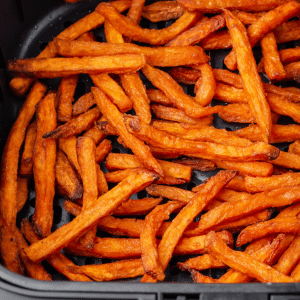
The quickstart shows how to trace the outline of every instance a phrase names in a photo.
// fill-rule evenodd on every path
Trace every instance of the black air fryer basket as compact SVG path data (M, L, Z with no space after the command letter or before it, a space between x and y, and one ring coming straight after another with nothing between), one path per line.
M178 261L184 261L186 257L173 258L166 272L165 282L153 284L139 282L140 278L113 282L70 282L51 267L45 266L53 278L52 282L38 281L15 274L0 265L0 299L104 299L130 299L149 300L162 299L166 300L227 299L270 299L274 300L285 299L300 299L300 284L263 284L259 283L243 284L194 284L188 272L180 272L175 266ZM24 100L13 95L9 89L8 85L11 78L6 69L8 59L35 57L56 36L67 27L95 9L100 0L83 1L71 4L66 3L62 0L0 0L0 30L1 34L0 47L0 140L1 154L10 130L16 118ZM55 204L54 229L71 220L71 216L62 209L63 199L56 197ZM30 218L34 209L34 198L33 183L31 189L28 202L19 214L18 222L25 217ZM212 68L224 68L223 59L228 52L227 49L210 53ZM218 171L213 172L194 172L192 182L182 187L190 189ZM91 82L87 76L82 76L75 93L75 99L89 91ZM77 265L109 262L111 260L103 259L81 258L69 256ZM214 127L232 130L236 129L238 125L228 123L216 118L214 122ZM161 22L154 24L144 20L142 26L160 29L171 24L171 22ZM59 79L43 80L50 88L57 89L59 83ZM94 33L98 41L105 41L103 29L95 29ZM122 152L127 151L117 143L113 138L113 152ZM299 43L291 42L282 47L296 47ZM146 193L137 193L136 198L146 197ZM254 49L255 55L260 59L260 50ZM191 93L191 87L184 86L186 92ZM286 150L288 145L282 144L280 150ZM142 77L147 87L149 83ZM151 4L151 0L145 4ZM207 271L209 276L211 271Z

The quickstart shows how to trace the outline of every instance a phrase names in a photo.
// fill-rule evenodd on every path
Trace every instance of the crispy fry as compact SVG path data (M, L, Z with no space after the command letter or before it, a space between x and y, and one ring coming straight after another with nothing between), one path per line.
M173 160L174 163L178 163L189 166L194 170L201 171L210 171L215 170L216 166L215 165L212 161L204 159L198 158L183 158L179 160Z
M98 129L98 126L94 125L84 133L83 136L92 137L95 141L96 144L99 144L105 137L106 139L106 134ZM104 118L102 117L98 120L100 121Z
M106 168L109 170L125 169L132 168L143 168L144 164L135 156L130 154L126 154L110 153L106 159ZM190 167L166 161L161 160L157 160L163 171L166 176L174 177L175 178L182 179L188 182L191 180L192 171Z
M247 101L247 97L243 89L238 88L225 84L221 83L217 83L216 88L215 94L214 95L214 99L220 100L229 103L248 103Z
M25 177L18 176L17 181L17 211L19 212L24 206L25 205L28 198L29 188L28 190L29 178Z
M101 169L99 164L96 164L97 175L97 179L98 195L101 196L101 195L106 193L109 190L107 182L105 178L104 173Z
M44 78L65 77L81 73L84 73L92 75L105 72L120 73L136 71L145 65L145 59L143 55L135 54L122 54L120 55L108 56L72 58L54 58L20 59L9 61L8 66L9 71L14 74L23 75L31 77Z
M209 276L206 276L197 271L193 269L191 269L190 272L191 272L191 276L194 282L197 283L217 283L217 280L216 280Z
M62 227L58 229L46 238L33 244L25 250L30 259L34 261L39 261L62 248L71 241L85 233L87 229L91 228L96 224L98 220L106 216L115 210L120 204L128 199L130 195L142 189L157 180L157 175L150 172L141 172L133 175L124 180L120 183L117 186L98 198L96 202L95 202L79 215L74 220ZM57 239L60 235L64 239Z
M55 177L56 149L56 140L51 138L47 139L43 139L43 135L47 132L55 129L57 124L56 117L55 105L54 103L56 94L50 91L39 103L37 109L37 132L34 150L33 172L35 183L35 191L36 195L35 206L35 212L33 217L33 221L40 235L44 237L50 235L53 221L53 201L55 193Z
M295 280L287 276L280 273L276 270L265 264L255 260L253 260L251 256L246 253L241 252L232 250L217 236L215 232L211 232L206 236L205 245L210 253L231 267L241 272L246 273L262 282L295 282Z
M213 33L203 40L201 44L204 50L209 50L224 49L228 49L232 47L231 39L228 30L220 30L220 31Z
M68 122L56 128L55 130L46 132L43 136L43 138L68 138L79 134L83 131L90 127L95 121L99 119L101 113L98 107L96 107L91 109L85 113L76 117L72 119Z
M237 19L227 10L225 14L227 24L233 44L233 48L236 54L238 67L244 84L244 87L251 110L256 120L262 131L262 134L265 142L269 142L270 138L272 125L270 108L266 100L261 80L257 71L256 63L253 56L249 40L245 29L241 22ZM248 68L249 64L252 67Z
M95 158L96 156L95 151L96 153L95 143L93 139L88 137L79 137L77 140L77 144L76 148L77 150L78 162L80 166L81 172L81 177L83 185L83 199L82 212L89 208L90 206L94 204L98 197L97 174L96 163ZM85 246L89 248L93 248L94 239L96 234L97 228L98 227L94 226L80 238L80 242Z
M278 149L272 146L262 143L253 144L247 147L226 146L220 144L204 142L196 142L182 139L158 130L144 123L136 117L125 117L125 123L128 131L132 133L149 144L153 146L169 149L175 151L180 149L180 154L197 154L203 158L214 159L223 159L235 161L243 159L244 161L255 160L264 160L273 159L278 156Z
M252 144L249 140L239 138L230 132L223 129L217 129L211 126L186 126L185 124L175 123L160 121L153 121L152 126L157 129L165 131L171 134L185 139L197 141L208 142L214 142L226 145L241 146L248 146Z
M289 153L298 155L300 154L300 150L299 147L300 141L298 140L294 142L295 143L290 144L288 151Z
M139 276L144 274L144 270L141 259L136 259L134 260L126 260L99 265L71 266L67 268L71 271L76 274L84 274L89 277L96 281L108 281L125 278L130 278Z
M195 102L191 97L186 95L181 86L177 82L173 80L171 76L164 72L160 70L154 68L147 64L146 64L142 70L144 74L153 84L155 86L164 92L171 101L173 105L182 110L189 116L195 118L203 117L218 112L220 108L218 106L212 107L203 107Z
M53 254L52 254L46 259L48 263L65 276L70 280L75 281L91 281L87 276L83 275L76 275L69 271L68 266L72 266L75 264L60 252L57 253ZM32 244L40 240L40 238L35 232L33 227L27 219L23 219L21 225L21 231L27 240Z
M156 233L164 220L168 219L171 212L177 209L182 207L182 203L178 202L171 202L158 206L150 213L146 216L144 225L140 237L142 256L142 260L144 269L146 274L151 276L151 277L160 281L164 280L165 276L164 272L159 262L157 247L156 238Z
M57 109L57 117L58 121L62 122L66 122L70 120L72 116L72 104L74 100L74 95L78 80L78 75L73 75L73 76L62 78L61 82L58 89L57 95L55 101L56 101Z
M273 161L272 162L274 165L283 167L291 169L295 169L299 170L300 168L300 159L299 155L282 151L280 151L278 158L277 158Z
M105 157L110 153L112 148L111 141L106 139L105 139L96 147L95 154L95 160L98 164L104 161Z
M145 2L145 0L134 0L131 5L127 14L127 18L131 19L135 24L139 24L141 17L143 9Z
M211 124L212 117L208 116L200 118L193 118L186 115L182 110L171 107L163 106L164 105L159 105L153 104L155 105L151 105L151 110L156 117L157 118L165 120L178 122L187 124L191 124L195 125L198 124L207 125Z
M27 130L25 139L24 148L20 161L19 174L23 176L31 176L33 172L32 165L33 167L33 151L36 137L36 133L37 127L36 122L33 122L33 123L29 125Z
M242 10L255 12L266 11L276 7L281 4L287 2L286 0L270 0L262 2L258 0L252 1L242 1L244 2L233 0L235 1L230 1L226 0L218 1L214 0L209 2L209 3L203 0L180 0L177 2L186 9L191 10L199 10L205 13L216 13L221 12L225 9L236 10Z
M140 159L145 162L146 166L150 169L156 171L159 175L163 177L163 171L158 163L152 155L149 149L144 143L133 136L133 135L129 134L124 124L122 115L117 109L109 100L100 90L96 88L92 88L92 92L101 111L112 127L116 130L118 134L122 139L128 147L130 147L135 155Z
M167 21L171 19L176 19L180 17L181 17L184 12L184 9L175 1L158 1L156 2L146 6L144 6L142 13L142 17L147 19L153 22Z
M83 188L78 176L73 167L64 153L60 149L57 153L55 171L56 186L59 194L72 200L80 199L83 194Z
M208 19L204 18L198 22L195 26L190 29L185 31L179 35L167 44L169 46L180 46L193 45L198 43L206 37L212 33L224 27L226 23L223 15L217 15Z
M85 112L91 108L95 103L95 101L91 92L89 92L80 97L74 104L72 110L72 115L75 116Z
M284 218L275 218L268 221L263 222L249 226L240 232L236 242L237 246L241 246L253 240L272 233L295 233L299 232L299 217L286 217Z
M226 187L233 190L241 192L246 192L246 189L244 181L244 176L238 175L230 181L227 185Z
M115 8L108 3L101 3L97 6L96 11L102 15L122 34L134 40L147 43L154 45L161 45L167 43L179 34L194 25L198 20L201 14L196 12L185 12L177 21L167 28L159 30L154 30L144 29L137 25L135 23L121 15Z

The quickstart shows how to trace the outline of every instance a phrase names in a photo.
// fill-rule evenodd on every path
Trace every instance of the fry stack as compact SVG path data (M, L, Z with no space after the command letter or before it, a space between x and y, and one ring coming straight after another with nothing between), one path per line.
M300 280L299 232L300 194L300 147L300 90L295 87L281 87L283 81L297 81L300 73L300 49L280 49L280 44L299 39L299 25L300 5L297 1L277 0L260 1L194 0L160 1L147 5L141 0L119 0L111 2L101 2L94 11L64 30L35 58L17 59L8 62L8 71L14 76L9 85L15 94L26 99L8 138L2 158L1 173L1 233L0 250L3 264L11 271L41 280L52 280L40 262L45 261L71 281L107 281L140 276L142 282L165 281L167 268L173 256L192 255L189 259L176 265L184 272L189 271L195 283L296 282ZM64 198L63 209L75 217L72 221L53 231L54 195ZM28 199L28 181L34 179L35 211L32 217L17 224L17 216ZM112 259L116 261L99 265L76 265L63 254ZM224 60L225 69L216 69L210 65L215 50L232 48ZM75 91L81 74L88 74L93 83L88 92L78 97ZM173 20L172 24L162 29L150 29L142 26L143 19L156 22ZM58 90L48 90L39 78L62 78ZM104 27L106 42L96 42L92 29ZM200 272L208 269L222 269L224 274L218 278L207 276ZM207 179L190 189L185 188L205 171ZM253 53L253 47L261 47L262 59L257 63ZM282 151L277 147L279 143L290 143L288 151ZM216 119L223 120L224 129L214 127ZM237 131L226 130L231 122L238 126ZM188 93L181 84L192 86L193 92ZM141 198L135 195L142 191L148 196ZM288 124L282 124L282 116L288 117ZM269 82L262 82L261 72ZM112 236L101 238L103 232ZM116 153L116 143L122 153ZM233 240L233 233L237 233L237 240Z

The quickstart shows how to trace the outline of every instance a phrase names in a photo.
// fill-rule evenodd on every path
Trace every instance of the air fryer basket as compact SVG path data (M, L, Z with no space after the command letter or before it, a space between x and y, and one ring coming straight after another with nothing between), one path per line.
M76 283L68 281L51 267L45 264L45 268L53 276L53 282L44 282L31 279L15 274L0 265L0 299L125 299L163 299L168 300L205 299L286 299L284 295L289 295L289 299L293 299L300 290L300 284L240 284L224 285L216 284L206 285L193 283L188 272L180 272L174 267L178 261L184 261L187 257L179 257L172 260L167 270L165 282L155 284L139 283L140 278L115 282ZM12 124L16 118L23 101L12 94L7 86L11 77L5 69L8 59L34 57L56 36L63 30L80 18L93 11L100 1L96 0L84 1L72 4L65 3L61 0L14 0L2 0L0 4L0 30L1 34L0 53L0 140L1 154ZM53 230L70 221L72 217L62 208L63 198L56 197L54 203L54 221ZM18 223L25 217L30 218L34 210L35 195L32 182L28 202L18 216ZM226 49L210 53L212 68L224 68L223 59L228 52ZM211 172L195 172L191 182L181 187L190 189L218 171ZM82 75L75 93L75 99L89 91L91 82L88 76ZM77 264L105 263L111 261L107 259L98 259L68 256ZM238 125L225 122L215 117L214 126L218 128L225 128L229 130L235 130ZM143 19L142 27L161 28L169 26L172 22L160 22L155 25ZM51 88L57 89L60 79L48 79L43 81ZM129 152L121 146L112 137L113 147L113 152ZM106 41L102 28L93 31L98 41ZM281 47L294 47L300 43L292 42ZM146 192L139 192L135 198L142 198L146 196ZM260 50L254 49L256 58L260 59ZM186 93L193 93L190 87L184 86ZM283 123L290 122L289 118L283 118L279 121ZM142 76L146 87L150 86L149 82ZM281 150L286 150L288 145L280 145ZM214 275L220 275L223 271L215 271Z

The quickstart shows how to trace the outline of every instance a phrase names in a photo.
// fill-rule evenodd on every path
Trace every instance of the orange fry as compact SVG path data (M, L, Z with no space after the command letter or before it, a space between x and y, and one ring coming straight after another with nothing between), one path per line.
M129 133L128 132L123 121L123 116L114 105L100 90L96 88L92 88L92 92L101 111L110 124L117 132L119 136L120 136L127 146L131 148L133 152L141 161L145 162L146 166L150 169L156 171L159 175L163 177L163 171L160 166L156 160L152 155L149 149L144 143Z
M261 79L258 74L256 64L248 38L246 30L242 23L227 10L225 14L227 24L233 44L233 48L236 54L238 67L244 84L244 87L251 110L256 120L262 131L262 134L265 142L268 142L270 139L272 124L270 108L266 100Z
M28 186L29 182L29 178L25 177L18 176L17 181L17 211L19 212L24 206L25 205L28 198L29 191Z
M72 110L72 115L75 116L85 112L91 108L95 103L95 101L91 92L89 92L80 97L74 104Z
M269 266L265 264L253 259L249 254L238 251L235 251L226 246L226 244L217 236L215 232L211 232L206 236L205 245L210 253L220 260L234 269L247 274L257 279L262 282L296 282L295 280L287 276L280 273L276 270Z
M112 148L111 141L106 139L104 139L96 148L95 156L96 154L95 160L98 164L104 161L105 157L110 153Z
M178 163L189 166L193 169L191 170L206 171L210 171L215 170L216 166L215 165L212 161L204 159L198 158L183 158L179 160L173 160L174 163Z
M159 30L144 29L137 25L129 19L126 18L119 13L111 4L107 3L100 3L96 9L96 11L102 15L122 34L134 40L147 43L154 45L161 45L167 43L179 34L194 25L198 20L201 14L196 12L186 12L177 20L170 26L166 28Z
M130 195L139 191L147 186L157 180L157 175L150 172L139 172L127 178L105 194L99 197L96 202L95 202L69 223L55 231L46 238L33 244L25 250L30 259L34 261L39 261L64 247L71 241L83 235L87 229L91 228L102 218L113 212L116 208L130 197ZM61 239L58 237L64 237Z

